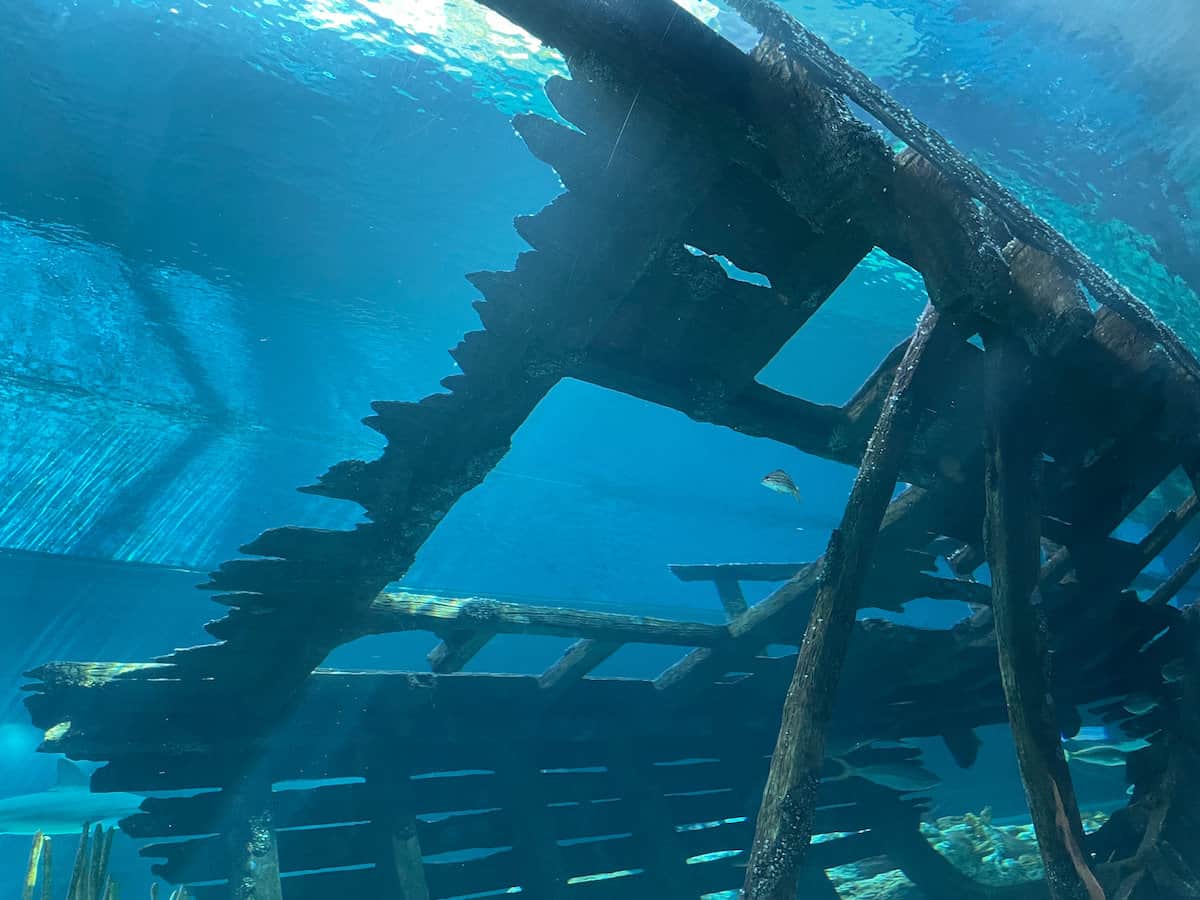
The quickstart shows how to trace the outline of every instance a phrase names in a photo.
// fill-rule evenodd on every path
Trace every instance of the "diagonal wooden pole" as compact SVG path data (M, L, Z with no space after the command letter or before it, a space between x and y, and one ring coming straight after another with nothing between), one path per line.
M817 791L823 765L825 734L881 521L895 488L901 462L911 441L922 405L914 396L932 377L936 366L963 337L951 323L942 321L932 306L927 306L901 363L865 453L839 528L832 533L824 559L821 581L800 650L795 672L785 699L781 726L764 794L744 886L746 900L796 900L800 867L811 839Z
M1028 409L1027 375L1031 359L1015 339L1005 336L987 342L985 369L987 435L985 544L992 583L992 605L1002 678L1022 778L1046 873L1046 883L1052 900L1105 900L1082 847L1083 830L1068 766L1063 753L1051 689L1049 653L1044 624L1034 600L1040 572L1040 505L1041 429L1036 411Z

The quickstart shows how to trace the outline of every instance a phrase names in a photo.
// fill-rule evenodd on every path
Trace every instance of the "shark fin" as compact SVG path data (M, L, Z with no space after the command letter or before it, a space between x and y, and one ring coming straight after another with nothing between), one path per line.
M65 759L59 759L57 765L57 778L55 789L60 790L88 790L90 786L90 780L87 774L73 763Z

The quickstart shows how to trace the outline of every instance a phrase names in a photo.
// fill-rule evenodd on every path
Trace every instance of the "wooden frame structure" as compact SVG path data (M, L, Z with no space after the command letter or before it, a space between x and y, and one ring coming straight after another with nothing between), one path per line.
M52 663L34 672L28 705L50 751L101 761L94 790L201 790L195 796L151 801L124 826L162 860L157 871L203 898L454 897L520 890L536 898L606 899L636 888L685 899L743 887L754 897L835 896L822 868L884 855L934 898L1088 897L1093 888L1123 899L1193 897L1200 857L1186 822L1200 811L1194 749L1200 745L1196 617L1167 602L1196 568L1189 563L1146 602L1128 588L1198 511L1194 495L1136 544L1111 538L1114 528L1178 466L1194 474L1200 455L1196 360L1134 298L777 9L756 0L735 3L767 35L753 55L741 52L667 0L482 0L564 54L573 77L548 82L549 99L573 128L531 115L515 121L530 150L557 170L566 192L544 210L515 223L532 248L511 272L474 274L483 326L452 351L462 371L421 403L376 403L368 423L389 441L378 460L339 463L308 491L361 504L371 521L347 533L285 527L260 535L208 585L230 613L207 627L218 643L177 651L151 664ZM713 575L729 622L718 625L385 592L454 503L486 476L537 402L569 376L861 468L845 519L824 558L785 571L735 566L681 575ZM964 766L977 747L970 729L1011 717L1049 875L1046 882L999 890L972 882L934 852L916 830L922 804L857 779L821 783L826 743L941 735ZM845 407L820 406L760 385L754 377L876 246L922 274L931 303L913 339L896 348ZM1135 721L1115 703L1108 711L1132 731L1162 731L1130 767L1137 789L1128 809L1084 843L1056 730L1079 722L1076 707L1137 691L1155 695L1159 707ZM333 648L363 635L414 628L440 636L428 673L349 673L317 669ZM563 659L537 678L459 673L488 640L508 632L575 637ZM854 619L861 605L895 609L916 597L951 597L977 605L971 619L945 633ZM692 648L653 682L587 677L594 668L628 641ZM898 156L851 111L847 95L911 144ZM736 581L768 574L785 582L764 601L748 607ZM993 587L935 574L937 553L962 577L989 562ZM764 288L725 277L717 254L770 279ZM797 663L762 654L769 643L801 646ZM341 779L309 790L278 788L295 779ZM864 759L907 758L911 750L866 749ZM889 502L897 478L913 486Z

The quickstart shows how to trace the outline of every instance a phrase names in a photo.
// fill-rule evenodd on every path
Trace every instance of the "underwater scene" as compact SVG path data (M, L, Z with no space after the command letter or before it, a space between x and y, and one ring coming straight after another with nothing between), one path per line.
M544 900L1183 900L1200 897L1200 104L1200 5L1190 0L395 0L0 0L0 900L473 900L510 894Z

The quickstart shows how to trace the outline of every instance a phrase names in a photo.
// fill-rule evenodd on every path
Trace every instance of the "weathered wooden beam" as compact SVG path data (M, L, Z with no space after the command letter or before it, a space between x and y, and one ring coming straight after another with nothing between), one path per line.
M1041 461L1041 432L1036 409L1031 412L1022 401L1030 359L1011 338L997 338L988 346L985 406L988 420L985 540L992 582L992 606L1004 690L1022 776L1053 900L1098 900L1100 888L1082 851L1083 832L1070 774L1061 746L1049 671L1049 652L1040 613L1033 601L1039 581L1041 511L1038 498Z
M747 611L748 605L741 589L740 583L736 577L722 576L713 580L727 618L732 620Z
M916 395L926 351L936 362L960 335L929 306L922 316L870 441L839 527L831 537L825 557L821 582L784 704L782 722L759 815L744 887L747 900L795 900L799 872L810 842L824 757L825 734L859 605L859 601L883 518L897 480L901 461L921 411Z
M379 741L371 741L361 748L366 764L366 783L375 855L378 896L401 900L430 900L429 890L425 880L417 821L414 810L408 768L403 754Z
M388 633L411 630L426 630L441 634L461 635L532 634L581 638L620 643L649 643L698 647L714 646L726 639L729 631L720 625L516 603L487 598L454 598L400 592L379 594L358 625L359 635ZM461 654L470 648L464 645L460 652L449 646L445 652L448 662L454 652Z
M583 639L572 644L558 661L540 675L538 679L539 688L547 697L556 697L562 694L620 649L621 643Z
M635 837L644 849L645 857L644 869L654 896L665 898L677 893L685 893L691 880L685 853L662 791L649 776L653 762L637 745L624 742L611 746L608 766L618 790L637 810L635 821L630 824Z
M557 841L553 823L548 809L544 783L545 778L537 761L536 747L521 744L511 747L504 755L495 777L500 779L505 800L504 806L511 823L514 849L521 862L524 892L532 896L556 900L564 895L568 873L563 871L560 846Z
M1170 602L1178 593L1200 570L1200 546L1197 546L1185 560L1171 574L1146 602L1152 606L1164 605Z
M781 582L791 580L807 563L723 563L721 564L672 564L667 567L678 579L685 582L702 581L716 581L723 577L727 577L740 581Z
M1168 512L1138 544L1144 560L1143 566L1159 555L1183 530L1200 511L1200 495L1193 493L1178 507Z
M235 869L230 875L230 890L232 900L283 900L278 851L270 812L264 806L262 810L251 815L226 835L229 842Z
M848 454L837 449L835 439L846 420L839 408L810 402L755 383L741 386L722 384L717 392L722 398L720 403L713 404L710 398L697 396L692 383L677 384L660 375L638 372L638 360L616 360L593 354L576 369L575 376L592 384L682 412L697 421L718 425L755 437L766 437L810 454L839 461L849 461Z
M1023 203L1012 192L981 170L939 133L923 123L783 9L768 0L731 0L731 5L768 38L780 44L787 55L801 65L819 82L851 99L937 167L941 173L997 214L1020 240L1058 259L1084 284L1100 303L1112 308L1144 334L1161 345L1176 364L1196 382L1200 381L1200 364L1182 341L1140 300Z
M1112 572L1116 588L1122 588L1131 585L1144 590L1147 585L1155 592L1161 591L1166 582L1156 576L1146 574L1142 571L1177 537L1200 510L1200 496L1193 494L1178 507L1165 515L1133 548L1128 562ZM1052 553L1042 567L1039 577L1039 586L1046 588L1057 584L1075 568L1077 562L1069 547L1061 546ZM1135 493L1124 498L1116 512L1122 518L1128 515L1141 498Z
M771 643L778 643L802 635L812 602L816 595L824 560L805 565L791 580L729 624L730 641L710 647L700 647L662 673L655 681L656 688L675 703L687 702L727 671L733 670ZM877 552L887 551L886 564L898 568L916 564L907 548L927 541L937 515L945 509L945 494L913 487L889 505L883 519ZM895 589L895 598L910 599L916 595L907 595L908 580L900 579L883 586Z
M439 674L447 674L461 671L470 660L495 636L495 632L487 629L473 630L469 628L464 628L449 635L429 652L427 658L433 671Z

